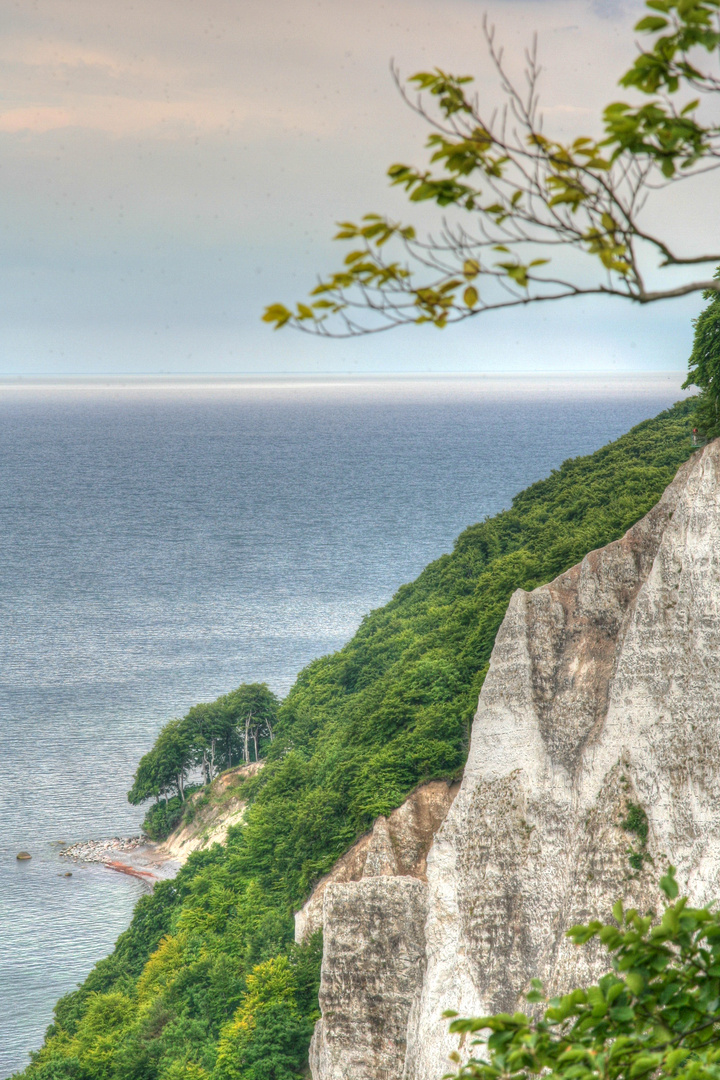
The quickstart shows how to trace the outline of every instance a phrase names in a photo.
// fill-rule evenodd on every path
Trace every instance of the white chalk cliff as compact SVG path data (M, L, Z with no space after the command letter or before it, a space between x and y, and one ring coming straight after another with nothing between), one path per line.
M314 1080L438 1080L448 1069L447 1054L455 1047L441 1013L450 1007L468 1016L517 1008L532 976L559 990L599 976L604 959L597 953L569 945L563 931L573 923L608 915L618 896L645 908L658 903L655 881L669 860L696 903L720 896L720 439L684 464L658 505L620 540L587 555L581 563L541 589L515 592L496 640L474 723L469 758L458 794L449 791L424 834L425 852L403 864L401 833L383 818L366 844L365 856L327 879L298 919L299 936L319 923L322 905L324 949L320 998L322 1014L313 1039L311 1066ZM647 814L647 838L627 830L633 805Z

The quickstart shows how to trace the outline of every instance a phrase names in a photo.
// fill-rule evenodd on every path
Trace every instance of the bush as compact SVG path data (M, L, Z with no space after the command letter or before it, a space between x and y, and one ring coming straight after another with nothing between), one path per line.
M168 800L157 802L150 807L145 816L142 826L143 832L154 841L163 841L175 830L182 820L187 805L177 795Z

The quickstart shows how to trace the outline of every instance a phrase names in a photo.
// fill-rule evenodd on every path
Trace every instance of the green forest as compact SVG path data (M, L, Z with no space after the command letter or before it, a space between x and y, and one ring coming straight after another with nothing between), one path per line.
M174 880L161 882L138 902L131 926L119 939L113 954L99 963L80 988L59 1001L45 1043L22 1076L29 1080L291 1080L305 1073L309 1040L316 1017L321 944L317 938L298 948L293 942L293 915L316 882L379 814L388 814L421 782L460 775L467 752L470 725L496 633L513 590L540 586L580 560L590 550L618 538L655 503L690 451L694 403L686 400L591 455L574 459L516 496L510 509L463 531L451 552L437 559L383 607L369 614L346 647L305 667L280 707L269 699L254 753L266 756L265 768L244 783L249 805L245 823L231 831L226 846L194 854ZM226 729L226 743L217 735L213 768L249 753L247 741L234 747ZM160 794L162 784L139 768L133 799ZM211 726L191 753L213 752ZM194 719L222 724L224 704ZM164 788L182 802L183 791L168 771Z
M192 707L184 718L169 721L161 730L153 747L140 761L128 799L135 806L153 797L156 801L144 816L143 831L154 840L164 839L193 808L187 804L187 797L202 785L186 786L188 775L193 768L200 768L205 787L219 773L241 762L247 764L265 759L264 749L274 741L279 701L266 684L244 684L210 703L201 703Z

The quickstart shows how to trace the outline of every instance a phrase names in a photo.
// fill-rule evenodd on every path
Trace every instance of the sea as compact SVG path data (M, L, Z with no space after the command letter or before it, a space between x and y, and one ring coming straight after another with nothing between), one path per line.
M128 925L143 884L99 866L69 866L58 853L63 842L137 834L143 814L125 800L137 763L166 721L247 681L265 681L282 696L308 661L338 649L351 637L364 614L384 603L430 561L449 551L461 529L509 506L514 494L573 456L591 452L681 397L679 374L630 377L556 378L414 378L47 382L0 382L0 1079L27 1065L29 1052L40 1046L56 1000L79 983Z

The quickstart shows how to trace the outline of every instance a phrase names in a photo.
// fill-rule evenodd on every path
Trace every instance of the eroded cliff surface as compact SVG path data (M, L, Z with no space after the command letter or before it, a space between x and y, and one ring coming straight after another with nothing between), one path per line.
M329 881L323 891L324 957L320 997L323 1016L316 1032L311 1063L315 1080L432 1079L446 1073L452 1042L441 1014L448 1007L469 1015L516 1008L532 976L556 990L599 976L601 957L569 945L563 934L568 925L597 916L606 918L619 895L643 909L657 903L654 881L668 859L678 867L678 878L698 903L720 893L720 446L715 442L684 465L656 507L620 540L586 556L581 563L542 589L514 594L497 638L473 726L470 753L462 784L430 848L425 873L412 877L395 857L356 883Z
M159 844L151 845L152 858L159 861L172 860L183 866L191 853L211 847L214 843L225 843L230 828L243 822L247 803L243 791L243 783L260 770L265 764L261 761L227 770L216 777L209 786L193 794L188 801L188 806L196 809L190 821L181 823L166 840Z

